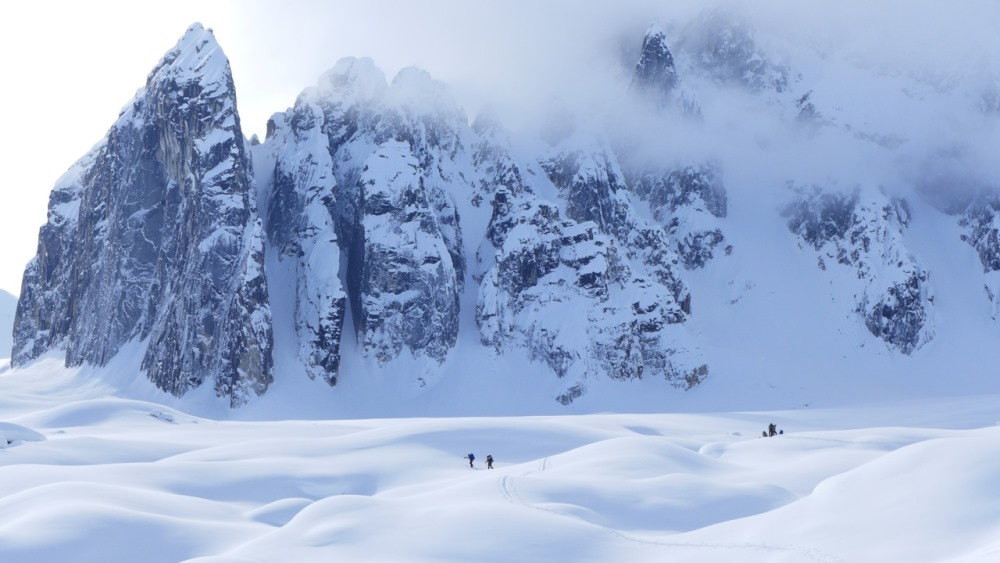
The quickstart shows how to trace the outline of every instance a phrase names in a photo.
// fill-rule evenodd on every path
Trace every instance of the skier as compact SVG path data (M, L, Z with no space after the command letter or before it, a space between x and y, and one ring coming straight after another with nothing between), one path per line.
M475 458L474 453L470 453L466 456L469 461L469 464L470 468L473 468L473 462Z
M769 437L774 437L777 433L777 429L775 424L774 423L770 423L768 429L768 433Z
M491 454L488 454L486 460L488 469L493 469L493 458Z

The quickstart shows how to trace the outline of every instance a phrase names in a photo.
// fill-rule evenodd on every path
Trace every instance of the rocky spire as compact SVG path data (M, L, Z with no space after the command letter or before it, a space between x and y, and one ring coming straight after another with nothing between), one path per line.
M24 292L16 322L13 363L24 363L52 347L65 348L67 365L106 364L131 340L146 342L142 368L157 386L178 396L208 380L213 382L217 394L235 406L264 391L271 380L271 325L263 263L263 231L257 213L252 169L240 124L229 62L210 31L195 23L155 67L145 86L125 108L103 141L75 165L56 187L50 202L49 222L40 231L38 254L24 273Z
M660 96L665 96L671 93L677 86L679 81L672 54L667 44L666 34L658 25L653 24L648 29L643 40L640 57L635 67L633 77L633 86Z

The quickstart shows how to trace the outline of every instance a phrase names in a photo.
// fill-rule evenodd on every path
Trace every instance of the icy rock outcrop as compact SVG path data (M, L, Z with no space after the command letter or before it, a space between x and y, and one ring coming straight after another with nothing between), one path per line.
M349 277L356 301L355 316L359 337L365 349L383 363L398 356L404 345L413 352L419 351L441 362L456 342L458 330L459 284L452 257L423 181L417 159L410 151L409 145L401 141L388 141L379 147L367 160L359 181L361 193L361 230L355 238Z
M725 219L729 203L718 165L711 163L700 164L690 164L664 170L655 170L650 167L643 172L627 174L632 191L649 204L654 217L675 241L676 249L687 269L701 268L716 255L721 246L727 254L732 249L723 245L725 240L720 219Z
M633 86L654 93L661 99L666 100L679 84L679 80L673 56L668 46L665 30L654 24L649 27L644 37L640 51L640 56L634 68Z
M710 161L679 163L675 157L657 150L654 143L622 139L618 147L623 179L616 184L626 184L631 191L648 204L655 220L666 230L687 269L701 268L716 255L716 250L725 240L719 219L725 218L727 213L727 197L719 164ZM654 24L644 38L642 52L633 72L632 84L641 86L644 90L659 92L662 97L667 97L678 87L679 81L673 59L666 45L665 33ZM696 104L681 104L689 109L696 108ZM619 185L612 185L613 190L621 189ZM608 178L615 180L613 172Z
M62 178L51 196L48 222L40 232L38 255L27 268L16 322L14 364L25 363L51 347L65 348L67 364L106 364L125 343L137 338L147 341L141 368L159 388L179 396L209 380L217 393L235 407L264 392L272 380L271 327L263 260L263 230L257 214L253 175L239 120L229 63L210 31L194 24L151 72L146 85L129 104L103 140Z
M340 280L340 247L335 226L336 200L335 191L336 185L327 137L322 131L324 116L322 109L303 98L299 98L289 120L281 114L271 119L271 141L267 147L280 146L282 150L273 155L274 159L267 225L269 239L276 248L281 259L294 261L296 290L294 315L299 346L299 356L310 378L320 377L332 385L336 384L340 365L340 344L346 309L347 297Z
M658 108L670 108L691 116L699 116L701 112L697 98L682 86L673 55L669 48L665 31L654 23L647 30L642 42L639 56L632 73L632 88L641 93Z
M962 240L974 246L982 264L985 273L1000 271L1000 195L983 193L973 202L969 204L959 220L959 224L967 230L962 236Z
M558 376L570 379L570 388L557 399L567 404L584 393L586 375L597 371L615 379L631 379L651 375L663 376L674 385L690 389L707 375L707 366L699 363L681 323L684 317L671 289L650 279L635 276L619 248L619 243L592 221L578 222L561 218L557 207L531 196L517 197L502 189L494 196L492 217L487 235L490 245L479 252L495 251L495 267L487 272L481 285L477 315L482 341L501 352L512 346L526 347L531 358L546 363Z
M389 85L370 59L346 58L321 77L318 86L303 91L292 110L273 116L260 155L274 157L274 188L269 217L272 239L299 251L304 231L324 248L311 267L300 267L297 322L302 355L332 384L337 380L340 333L346 303L352 304L354 325L364 352L385 364L405 350L443 361L458 337L458 296L464 284L466 267L459 216L452 194L472 191L469 183L459 171L470 159L463 136L470 134L466 118L442 86L423 71L404 68ZM282 162L299 162L309 173L305 182L283 182ZM295 232L288 233L288 212L303 219L292 222ZM346 287L340 288L337 275L346 273ZM342 264L336 250L345 251L346 263ZM303 202L312 202L303 216Z
M545 362L557 375L569 379L571 388L558 399L566 403L584 392L587 373L603 373L615 380L658 375L685 389L697 384L707 375L707 368L688 336L683 324L691 310L689 291L676 273L680 262L664 229L641 218L634 211L616 158L608 145L574 137L554 148L552 155L540 162L552 187L564 203L565 219L558 207L534 195L537 190L525 190L519 195L502 188L493 199L493 212L486 237L490 244L480 249L480 259L492 251L495 267L487 270L481 286L477 315L483 342L501 351L512 345L527 347L532 358Z
M930 313L933 295L929 282L929 274L908 251L903 240L903 231L909 224L910 212L905 200L891 199L880 190L854 190L850 192L824 192L818 188L806 189L798 188L796 200L782 211L791 231L820 254L818 261L820 268L827 269L827 259L853 269L861 285L856 295L856 312L861 315L869 332L904 354L910 354L933 337Z
M984 288L991 305L991 315L994 320L1000 318L1000 197L995 192L985 190L969 204L959 219L959 224L964 230L961 239L972 246L976 251L982 265L985 276Z
M566 203L566 216L578 222L592 221L605 233L617 239L629 259L641 264L640 268L670 290L674 298L667 306L680 308L680 318L690 311L690 294L676 270L681 261L674 249L674 245L664 229L641 218L632 207L624 177L614 153L606 143L572 140L555 147L553 156L542 161L542 166Z

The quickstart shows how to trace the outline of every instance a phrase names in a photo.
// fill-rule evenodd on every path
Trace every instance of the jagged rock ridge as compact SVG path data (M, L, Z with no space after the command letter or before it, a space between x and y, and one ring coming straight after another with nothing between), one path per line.
M61 179L51 196L48 222L40 232L38 257L27 267L18 314L14 363L20 365L51 349L64 349L68 364L105 364L130 342L145 344L142 369L159 388L179 396L207 382L234 407L266 391L273 379L271 301L291 305L298 360L305 375L335 385L344 377L364 377L365 373L341 373L345 352L355 353L392 377L409 377L406 360L417 358L421 366L450 363L463 326L472 328L485 356L519 354L547 368L562 389L552 398L566 405L582 397L596 378L627 380L656 378L686 390L702 382L711 369L697 332L698 306L691 282L733 267L728 178L721 160L673 155L656 136L675 134L668 128L640 138L625 138L600 127L565 127L557 134L517 146L499 121L484 112L472 124L442 84L416 68L403 69L390 83L370 59L343 59L288 109L271 117L265 142L243 140L228 63L209 32L195 25L152 72L148 82L102 141ZM905 245L911 212L906 202L874 189L850 190L799 188L782 213L790 233L820 268L850 272L852 301L846 308L895 353L915 354L934 337L934 302L929 273ZM708 18L700 36L688 30L677 43L684 52L675 59L662 28L650 26L632 72L630 101L654 118L696 129L705 117L683 79L696 72L712 81L787 106L784 118L826 127L808 93L774 98L793 82L791 69L771 63L747 25ZM984 266L990 298L997 293L996 201L987 197L952 209Z

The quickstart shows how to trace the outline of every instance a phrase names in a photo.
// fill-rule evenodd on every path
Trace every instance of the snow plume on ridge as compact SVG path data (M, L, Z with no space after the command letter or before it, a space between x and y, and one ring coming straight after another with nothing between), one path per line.
M24 274L29 289L22 297L16 322L14 364L23 364L50 347L65 348L67 365L106 364L125 343L137 338L149 342L141 366L157 387L179 396L210 380L217 394L235 407L264 392L271 381L271 328L263 261L262 226L258 220L249 157L240 126L229 63L210 31L195 23L151 72L145 88L138 93L103 140L65 176L51 198L49 222L40 233L39 254ZM53 306L72 315L51 319Z

